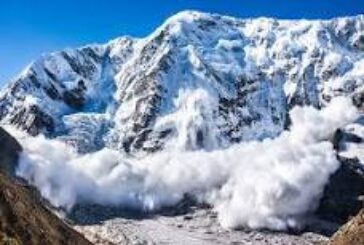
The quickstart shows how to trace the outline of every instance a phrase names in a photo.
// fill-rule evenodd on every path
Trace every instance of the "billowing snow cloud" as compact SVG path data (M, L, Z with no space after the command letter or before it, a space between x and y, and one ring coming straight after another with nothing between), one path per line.
M183 146L187 135L196 128L186 126L186 122L177 120L176 125L180 125L179 135L176 139L176 149L162 152L141 159L129 158L108 148L91 154L79 155L70 147L58 141L47 139L41 136L35 138L18 136L24 148L17 174L26 179L40 190L43 196L56 206L68 208L79 202L85 202L137 208L143 210L153 210L176 204L186 194L192 195L202 202L209 202L217 212L221 225L227 228L234 228L242 226L280 230L299 226L304 215L314 210L330 176L339 166L333 147L329 140L337 128L355 120L357 112L348 99L336 98L328 106L320 111L310 107L294 108L290 113L292 124L290 131L283 132L279 137L258 142L249 142L235 145L223 150L201 151L187 151ZM199 105L201 99L206 102L209 93L192 91L189 97L183 94L184 101L191 104L185 105L182 109L187 111L196 109L210 115L203 106ZM197 114L189 114L197 126L209 132L212 128L202 122ZM165 118L159 126L174 123L175 118ZM217 144L210 142L213 149Z

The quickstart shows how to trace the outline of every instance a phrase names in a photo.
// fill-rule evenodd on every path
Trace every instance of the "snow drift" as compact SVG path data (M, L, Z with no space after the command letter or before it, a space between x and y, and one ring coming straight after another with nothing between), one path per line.
M210 203L217 212L221 225L227 228L235 228L243 226L280 230L301 226L304 215L314 210L330 175L337 169L339 165L332 145L329 141L336 129L354 120L357 116L357 111L348 99L340 98L333 99L324 109L318 110L312 107L296 107L291 110L290 115L292 123L290 130L282 133L276 138L237 144L224 149L215 149L214 134L209 117L213 111L214 96L203 90L181 92L180 98L175 101L177 110L173 117L164 118L156 125L175 124L179 133L173 140L174 144L163 151L143 158L130 158L114 150L106 148L94 153L79 155L74 149L60 141L47 139L43 136L33 137L17 134L24 148L17 174L36 186L53 205L69 209L77 203L84 202L135 208L146 211L157 210L162 207L174 205L187 194L194 196L200 201ZM183 145L193 145L188 137L189 131L202 129L203 133L209 135L211 150L200 150L190 151ZM184 106L177 106L183 100Z

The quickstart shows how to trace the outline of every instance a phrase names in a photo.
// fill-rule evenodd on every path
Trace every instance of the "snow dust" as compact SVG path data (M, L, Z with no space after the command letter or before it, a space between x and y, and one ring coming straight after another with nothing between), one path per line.
M206 106L212 103L205 97L209 94L204 91L192 91L188 98L185 93L176 103L183 101L188 104L176 108L184 111L176 112L173 118L165 118L160 124L176 123L180 128L179 134L176 138L176 147L140 159L129 157L111 149L106 148L97 152L84 155L80 155L69 146L59 141L47 139L42 136L34 137L26 136L12 130L24 147L17 173L39 189L42 195L55 206L70 209L77 203L85 202L106 205L115 205L149 211L176 204L187 194L194 196L198 201L210 203L218 214L219 221L224 228L235 228L245 226L252 228L266 228L274 230L283 230L301 225L305 215L315 209L330 176L339 166L333 146L329 141L336 129L345 125L356 119L358 113L349 99L339 98L333 100L322 111L311 107L297 107L292 109L290 113L292 125L289 131L284 131L278 138L237 144L224 149L215 149L216 144L211 142L211 150L191 150L183 147L183 139L196 131L196 127L204 128L206 133L211 132L211 121L198 115L207 114L212 121L213 116ZM211 140L216 136L210 135Z

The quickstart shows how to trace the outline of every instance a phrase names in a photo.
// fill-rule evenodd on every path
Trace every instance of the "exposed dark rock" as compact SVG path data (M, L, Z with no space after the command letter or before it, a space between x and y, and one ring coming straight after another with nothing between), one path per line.
M50 71L50 70L45 67L44 70L47 75L52 79L50 80L57 81L57 78L55 74Z
M40 88L41 86L41 85L37 78L35 74L35 72L33 72L33 73L29 75L29 78L32 83L36 88Z
M43 206L39 193L31 187L22 185L18 180L8 175L13 175L18 160L18 156L22 149L20 145L14 138L0 127L0 218L0 244L28 244L32 245L45 244L90 244L86 239L72 229L49 210Z
M30 134L34 136L37 135L44 130L44 131L49 132L53 132L54 128L54 123L52 117L43 112L38 106L34 105L33 105L28 108L23 108L10 119L12 120L10 120L12 124L17 126L26 131Z
M73 91L65 91L63 95L64 100L66 104L74 108L80 109L84 104L84 98L78 92L77 94L77 90Z
M21 146L11 135L1 128L0 129L0 170L1 170L5 173L12 175L15 173L16 165L18 158L18 154L21 152L22 148Z
M81 235L72 229L49 210L43 206L39 199L38 195L35 195L35 191L12 180L0 171L0 244L22 244L26 245L51 244L72 244L76 245L91 244Z
M79 74L85 78L90 79L91 79L96 69L95 65L89 60L83 59L84 62L82 64L80 57L76 57L72 56L66 52L62 50L61 54L63 57L69 64L72 70L78 74ZM78 53L78 55L83 55L80 53Z
M151 130L150 129L151 125L153 125L159 111L159 105L162 99L161 94L161 87L156 84L158 84L157 79L154 74L147 76L142 78L144 82L136 83L134 86L134 91L141 93L145 93L149 91L152 91L147 97L142 97L137 101L135 109L135 113L133 113L132 118L133 119L131 136L123 141L123 147L125 152L131 152L142 148L150 152L156 151L153 149L147 148L143 146L150 137Z
M54 100L60 100L61 98L61 97L58 91L52 83L50 81L49 86L45 87L44 86L44 90L49 97Z
M364 243L364 209L362 209L358 214L341 228L333 235L328 244L329 245L363 245Z
M77 87L71 90L67 91L64 92L63 97L64 100L67 105L76 109L81 109L83 106L85 102L85 95L86 89L87 89L83 80L79 80L77 83Z
M364 139L354 133L348 132L342 129L338 129L335 133L332 139L333 145L335 150L339 152L343 150L345 150L345 145L342 143L352 143L359 144L364 142Z
M86 47L82 49L82 52L90 57L97 63L101 63L102 61L102 56L101 58L98 54L97 55L93 49L89 47Z
M357 213L363 207L364 187L364 173L356 159L350 159L339 157L341 165L335 174L332 175L325 189L324 194L317 212L318 216L324 219L341 224L346 222L351 217Z
M353 103L356 107L361 108L363 107L364 99L364 92L358 92L354 94L352 98Z
M364 36L363 34L359 36L358 36L354 42L353 41L353 46L361 51L364 51Z
M341 129L337 129L332 139L333 146L336 151L338 151L340 149L340 145L344 138L344 136L345 132Z

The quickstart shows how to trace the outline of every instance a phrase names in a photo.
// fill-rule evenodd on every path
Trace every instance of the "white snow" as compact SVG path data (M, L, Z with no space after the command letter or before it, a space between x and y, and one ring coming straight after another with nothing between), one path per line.
M86 104L81 112L102 113L109 119L108 128L99 138L99 145L105 144L114 149L122 150L123 142L135 137L142 132L131 132L137 122L143 120L142 110L148 110L152 107L156 114L147 129L159 130L154 124L159 116L163 116L177 109L172 101L179 96L179 91L200 88L222 98L237 100L238 90L237 85L248 81L252 83L240 88L248 94L239 100L245 103L227 111L224 117L218 113L213 114L220 136L229 131L239 141L245 141L276 137L283 129L289 101L294 97L311 104L318 106L327 102L321 98L342 95L350 95L364 85L363 61L364 55L354 44L360 41L360 37L364 31L363 16L334 19L325 21L317 20L279 20L267 18L248 19L242 20L229 17L191 11L183 11L170 18L149 36L141 39L122 37L101 45L89 45L74 50L70 49L63 51L78 63L84 72L74 71L60 52L44 55L25 69L21 76L1 94L0 104L7 108L7 115L0 120L2 124L10 123L11 116L17 113L29 96L35 99L36 105L57 122L55 132L65 134L68 130L67 125L61 123L64 117L81 111L70 108L62 101L50 99L42 88L36 88L30 78L33 73L39 82L46 87L52 84L60 94L69 89L75 88L79 80L84 81L86 86ZM159 95L161 99L160 104L153 104L148 98ZM146 138L143 146L153 146L155 138ZM52 81L45 68L55 75L57 81ZM97 56L99 61L90 54L90 50ZM168 137L162 145L169 145ZM141 150L134 150L133 154L139 154ZM80 148L89 148L81 145Z
M355 120L357 112L347 99L338 98L320 112L312 107L293 109L291 113L293 124L292 130L283 133L275 139L269 139L259 142L252 142L235 145L223 150L190 152L179 149L161 152L141 159L129 158L117 152L107 148L91 154L78 155L68 146L56 140L50 140L40 136L35 138L19 137L24 149L17 174L36 186L41 191L42 195L51 201L53 205L70 208L77 202L120 205L145 210L156 210L162 207L176 204L186 194L194 195L198 200L212 204L217 212L221 226L228 228L247 226L253 228L267 228L275 230L284 230L290 227L299 227L306 213L314 210L329 177L339 166L332 144L328 140L337 128ZM197 118L187 130L192 131L199 127ZM187 107L196 106L195 100L185 102ZM203 95L203 92L192 92L191 96ZM186 130L183 125L177 125L182 130Z

